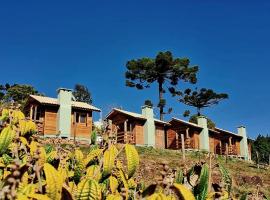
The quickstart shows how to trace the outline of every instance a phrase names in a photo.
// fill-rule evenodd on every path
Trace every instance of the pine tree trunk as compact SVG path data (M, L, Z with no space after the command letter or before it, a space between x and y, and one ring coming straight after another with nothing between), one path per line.
M163 98L163 90L162 83L160 80L158 84L159 84L159 101L160 103ZM164 116L164 112L163 114L164 111L163 108L164 110L164 105L162 104L161 103L159 109L160 107L160 120L163 120Z
M200 108L197 108L197 115L200 116L201 116Z

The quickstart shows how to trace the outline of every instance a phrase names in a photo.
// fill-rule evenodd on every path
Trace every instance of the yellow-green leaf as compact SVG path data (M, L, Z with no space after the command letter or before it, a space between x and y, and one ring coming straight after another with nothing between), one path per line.
M103 150L101 149L97 149L93 150L87 155L85 161L84 159L84 164L86 167L89 163L90 162L95 158L100 156L102 154Z
M88 167L86 171L86 175L88 179L89 178L93 179L97 181L99 181L101 177L101 174L99 165L93 165L89 167Z
M97 200L101 199L101 190L98 184L95 180L89 179L83 179L78 185L77 193L76 198L78 200Z
M110 176L109 179L109 181L110 189L113 194L116 193L117 189L119 184L118 185L118 181L114 176Z
M136 169L139 164L139 157L138 153L133 145L127 144L125 146L126 157L127 159L128 178L131 178L134 174L136 171Z
M111 148L105 151L103 159L104 159L103 162L103 175L106 176L110 174L114 166L115 157L116 157L114 149Z
M179 196L184 200L195 200L195 198L191 191L185 186L181 184L174 183L173 186L177 191Z
M113 195L111 194L107 196L106 199L107 200L122 200L123 199L121 195L117 194L119 195Z
M6 127L1 131L0 138L0 154L1 154L5 153L12 141L15 135L15 131L10 127L12 126L8 126Z
M59 174L53 166L47 163L45 163L44 166L44 170L46 178L46 191L48 195L51 199L57 200L61 199L62 183L62 181L60 177L59 178Z

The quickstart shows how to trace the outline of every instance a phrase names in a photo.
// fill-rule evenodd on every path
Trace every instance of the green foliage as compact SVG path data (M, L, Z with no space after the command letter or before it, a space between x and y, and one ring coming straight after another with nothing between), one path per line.
M257 162L267 163L267 164L269 163L270 149L270 136L268 135L264 136L259 134L254 142L252 142L252 158L253 160L257 160L256 152L258 152L259 160Z
M196 90L192 92L191 89L186 89L183 96L179 101L189 106L191 106L197 108L197 113L198 115L202 114L200 113L202 108L210 107L210 106L218 104L220 101L228 98L228 94L222 93L219 94L210 89L203 88L199 90L198 91L196 87Z
M16 84L12 85L6 84L5 86L1 85L0 88L0 101L9 102L13 101L21 105L22 107L23 108L30 94L31 95L41 95L33 86L24 84Z
M175 183L182 184L184 180L184 175L182 170L180 169L178 169L178 171L176 173Z
M214 129L215 127L215 123L210 119L206 117L207 119L207 127L210 129ZM193 122L192 123L198 124L198 117L200 116L196 115L192 115L189 120L189 122Z
M222 175L222 178L225 185L226 190L230 196L232 185L232 179L230 175L228 170L220 163L219 164L219 168Z
M76 84L74 88L73 95L75 97L76 101L84 102L90 104L92 104L93 100L92 99L91 94L87 87L83 85L79 84Z
M183 117L188 117L190 115L190 111L189 110L185 110L183 114Z
M207 195L209 174L209 170L207 165L205 164L204 164L201 169L199 178L198 183L194 188L194 193L196 200L205 200Z
M180 81L188 82L194 84L197 80L196 74L198 70L198 66L190 66L190 62L188 58L174 58L170 50L165 52L159 52L155 58L148 58L146 57L138 59L134 59L127 62L126 66L127 70L125 74L126 80L126 86L130 87L134 87L140 90L145 88L149 88L151 84L158 83L159 99L158 105L160 109L160 115L161 119L163 118L164 110L166 103L165 98L164 100L163 95L166 91L164 88L164 84L168 84L168 90L173 96L182 94L180 90L179 92L176 87Z
M92 130L91 137L91 144L94 145L96 144L97 140L97 132L95 129L93 132Z
M15 135L15 131L13 130L11 126L7 126L9 127L5 127L1 132L0 137L0 155L4 154L8 149L8 148L12 141Z
M153 102L152 104L151 100L145 100L144 105L148 105L147 106L153 107Z

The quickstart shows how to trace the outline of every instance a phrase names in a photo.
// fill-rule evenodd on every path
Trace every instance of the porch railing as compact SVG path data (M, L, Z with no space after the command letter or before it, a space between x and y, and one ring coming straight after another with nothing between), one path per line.
M117 143L121 143L128 144L126 143L131 144L135 144L135 134L132 132L118 132L117 135Z
M194 143L191 138L185 138L184 142L185 146L185 149L194 149L195 148ZM181 149L182 148L182 144L181 139L177 139L179 140L176 142L176 149Z

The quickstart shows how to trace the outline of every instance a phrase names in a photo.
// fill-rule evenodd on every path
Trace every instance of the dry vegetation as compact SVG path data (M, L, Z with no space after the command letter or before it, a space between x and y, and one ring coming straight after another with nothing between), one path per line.
M246 193L253 194L253 196L259 194L261 197L263 193L269 196L270 194L270 168L258 169L255 164L236 159L229 158L226 163L225 157L216 157L212 159L212 167L219 163L220 163L227 169L229 173L232 178L232 192L238 197ZM167 163L173 169L178 169L179 167L183 169L187 168L188 169L195 164L200 162L205 161L209 163L209 157L205 155L194 152L189 152L186 156L186 161L183 163L181 151L171 150L160 150L151 148L141 147L137 147L140 157L140 164L138 173L138 177L148 183L152 182L158 176L161 163ZM220 184L222 180L221 174L217 168L212 171L212 183Z

